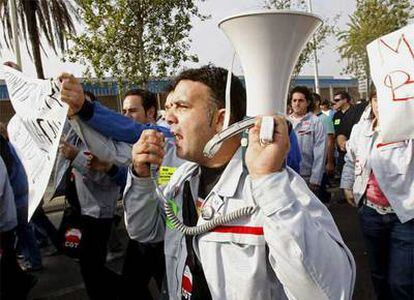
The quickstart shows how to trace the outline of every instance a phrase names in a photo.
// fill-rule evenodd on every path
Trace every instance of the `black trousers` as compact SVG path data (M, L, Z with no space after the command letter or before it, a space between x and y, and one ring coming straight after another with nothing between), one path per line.
M56 249L59 249L60 245L59 244L58 232L56 228L47 216L44 211L42 207L42 205L39 205L32 217L32 222L38 227L42 230L44 230L44 232L51 241Z
M82 226L82 234L80 248L80 266L81 272L89 298L93 300L107 299L109 300L118 299L119 287L119 275L105 267L107 251L107 246L113 220L112 218L103 219L99 219L87 216L81 216Z
M26 273L19 267L17 260L15 246L15 234L14 230L0 233L0 243L2 251L2 255L0 263L0 300L15 300L26 299L28 293L37 280L34 276Z
M122 274L123 280L122 299L152 299L151 294L148 288L148 284L152 276L154 278L160 292L162 289L162 284L165 274L164 242L154 243L141 243L130 239L128 243Z
M329 185L329 180L328 176L325 171L324 173L321 182L318 192L318 196L320 200L324 203L329 203L331 199L331 194L327 189Z

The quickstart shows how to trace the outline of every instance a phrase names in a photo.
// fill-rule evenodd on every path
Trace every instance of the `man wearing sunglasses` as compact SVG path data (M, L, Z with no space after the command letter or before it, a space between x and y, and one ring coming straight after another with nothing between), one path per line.
M344 164L344 158L346 151L345 147L346 139L340 134L344 129L344 120L346 117L346 115L350 113L352 105L351 102L351 97L346 91L342 91L334 95L333 104L333 109L336 111L333 117L333 123L335 132L337 149L338 151L337 170L340 175ZM340 138L337 137L340 136Z
M333 120L335 132L335 136L338 153L338 158L337 162L336 169L337 174L341 175L344 164L344 159L346 152L346 142L350 137L353 126L358 123L367 105L367 101L363 101L355 105L352 105L350 96L347 92L343 91L338 93L334 97L334 103L333 108L337 111L334 115ZM345 203L345 199L343 199L343 195L341 192L339 201Z
M342 120L347 113L348 113L350 108L351 108L351 97L347 92L343 91L339 92L340 93L335 94L333 101L333 108L336 112L333 117L333 120L335 132L337 135L337 131L341 128L342 122Z

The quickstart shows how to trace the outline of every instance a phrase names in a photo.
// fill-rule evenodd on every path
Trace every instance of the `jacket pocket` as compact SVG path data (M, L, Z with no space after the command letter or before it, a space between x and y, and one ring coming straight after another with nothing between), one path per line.
M377 148L383 161L386 162L383 167L388 169L383 171L392 174L398 174L402 175L406 174L410 164L412 157L412 143L407 141L402 141L404 142L400 142L385 144L378 144Z

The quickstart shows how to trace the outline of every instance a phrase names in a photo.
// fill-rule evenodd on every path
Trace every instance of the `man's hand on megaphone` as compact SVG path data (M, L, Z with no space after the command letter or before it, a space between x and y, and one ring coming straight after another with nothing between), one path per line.
M163 134L155 130L150 129L143 131L139 140L133 145L132 152L132 158L133 172L139 177L150 177L150 165L152 164L160 166L165 154L164 149L165 143Z
M286 157L290 147L288 128L285 118L279 115L273 116L275 124L273 138L273 142L264 145L264 144L260 142L260 136L261 118L258 117L254 126L249 131L249 144L247 148L245 160L250 175L254 180L274 172L280 171L283 166Z
M82 107L85 100L83 88L78 79L77 79L71 74L67 73L63 73L58 77L61 82L61 100L69 105L69 109L68 116L72 116L78 112L79 112Z

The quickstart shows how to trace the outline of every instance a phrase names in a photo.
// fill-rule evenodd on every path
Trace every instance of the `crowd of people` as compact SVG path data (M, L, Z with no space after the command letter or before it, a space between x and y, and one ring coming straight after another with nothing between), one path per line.
M358 208L361 227L366 243L375 291L378 299L414 299L414 200L410 196L414 187L411 173L413 148L411 140L388 144L382 143L379 134L376 94L370 95L370 100L355 104L347 92L338 92L330 102L305 87L295 86L289 93L286 117L275 114L273 142L263 143L260 138L261 118L257 116L255 125L249 129L247 142L238 134L224 141L214 157L207 157L202 153L208 141L223 129L226 110L225 105L227 70L209 65L183 71L170 82L163 115L159 114L155 94L142 89L130 89L124 96L122 114L106 108L70 74L61 74L61 100L69 105L69 110L56 164L55 183L79 216L81 233L78 258L82 276L89 299L152 299L147 285L153 277L162 299L352 299L357 267L351 252L345 244L329 211L332 202L330 189L340 177L341 199ZM35 229L48 234L57 252L62 251L62 244L40 207L31 222L27 222L27 182L21 162L4 132L0 137L1 145L0 173L1 299L24 299L36 280L32 272L42 268ZM117 202L121 199L128 240L121 275L106 268L109 241L115 225ZM240 79L232 75L230 93L231 105L230 124L246 118L246 92ZM26 271L18 261L19 254L31 265ZM214 223L233 214L229 222Z

